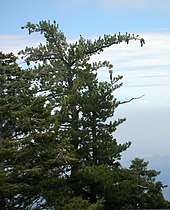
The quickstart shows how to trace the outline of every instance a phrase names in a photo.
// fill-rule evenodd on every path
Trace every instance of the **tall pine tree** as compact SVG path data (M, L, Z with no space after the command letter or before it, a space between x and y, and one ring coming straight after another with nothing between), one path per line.
M129 206L128 200L121 206L119 201L123 192L121 186L125 191L126 185L125 171L120 166L121 153L130 146L130 141L120 145L114 137L114 133L116 129L125 119L118 119L114 121L111 119L114 115L116 108L122 103L115 98L114 91L122 86L121 80L122 76L113 76L112 71L113 65L108 61L91 62L91 56L102 53L104 49L116 44L124 42L128 43L132 40L138 40L143 47L144 41L137 36L127 34L123 35L105 35L93 41L80 36L79 40L73 43L68 43L65 36L59 29L57 24L43 21L38 24L29 23L23 28L27 28L30 34L36 32L43 34L45 40L45 44L41 44L37 47L27 48L19 53L28 65L28 68L23 69L17 65L15 56L1 54L1 78L0 89L1 93L0 124L0 138L1 142L0 155L1 160L0 180L1 186L0 190L2 195L0 201L4 209L33 209L82 210L117 209ZM98 79L98 70L103 67L108 75L109 80L101 83ZM127 174L132 172L127 169ZM134 177L138 177L137 173Z
M27 63L37 62L35 69L37 79L39 83L39 92L43 93L46 92L48 101L53 107L53 112L61 124L60 130L63 134L63 138L67 138L75 150L77 161L70 165L70 170L68 171L66 180L69 187L74 196L79 196L93 204L99 200L104 198L113 183L117 181L115 177L116 172L119 168L119 161L121 157L121 153L129 147L131 143L118 144L117 140L114 138L113 133L116 129L118 125L124 121L124 119L119 119L113 123L109 118L114 116L115 110L121 103L114 96L114 91L122 85L120 81L122 77L118 76L114 77L112 74L112 65L109 61L99 62L90 62L91 55L99 54L106 48L124 41L128 43L131 40L139 40L143 46L144 40L129 34L121 35L105 35L93 41L87 40L80 36L79 40L74 43L68 43L63 33L58 29L58 25L43 21L38 24L29 23L25 26L29 31L29 33L38 32L44 35L46 41L45 45L40 44L37 48L27 48L20 53L24 56ZM106 68L110 77L110 81L102 82L98 81L97 75L100 68Z

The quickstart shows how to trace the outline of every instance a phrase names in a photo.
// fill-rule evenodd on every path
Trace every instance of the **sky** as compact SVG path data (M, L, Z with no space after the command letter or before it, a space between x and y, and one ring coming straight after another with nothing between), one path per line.
M92 58L94 60L109 60L114 66L113 70L116 75L123 75L123 87L116 91L116 97L121 100L127 100L133 97L144 95L141 99L133 101L128 104L121 105L118 109L115 117L127 117L126 122L120 126L115 134L119 142L132 141L132 146L123 155L123 160L124 164L128 164L134 157L140 157L149 160L149 166L162 171L160 178L165 184L169 184L169 186L164 192L166 198L170 200L170 180L169 176L170 168L170 73L170 0L93 0L28 0L0 0L0 51L7 52L17 52L25 47L38 44L42 39L38 36L29 36L27 30L21 30L21 26L24 26L28 22L37 23L42 20L56 20L69 41L77 40L81 34L85 38L93 39L104 34L125 33L125 32L138 34L145 39L146 44L141 48L140 43L133 41L128 45L124 43L108 48L101 54ZM98 77L102 80L107 80L108 76L106 70L101 70Z

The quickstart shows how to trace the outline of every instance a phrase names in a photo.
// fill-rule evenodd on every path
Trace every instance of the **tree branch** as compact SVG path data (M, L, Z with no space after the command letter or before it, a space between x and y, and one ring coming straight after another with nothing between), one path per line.
M120 102L119 104L123 104L128 103L134 100L139 99L145 96L146 95L141 95L143 96L135 97L131 98L131 99Z

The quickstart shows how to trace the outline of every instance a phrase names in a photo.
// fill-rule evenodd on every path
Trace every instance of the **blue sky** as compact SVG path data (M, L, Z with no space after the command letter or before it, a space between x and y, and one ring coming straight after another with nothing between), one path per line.
M119 31L137 32L155 30L167 30L170 26L170 12L169 14L170 4L169 0L142 0L138 1L134 0L86 0L34 0L25 1L23 0L4 0L6 1L1 0L1 21L0 34L22 34L20 27L29 21L32 22L37 22L42 19L51 20L56 20L60 25L62 30L69 36L75 36L81 34L89 35L105 33L111 33Z
M170 170L170 98L170 0L69 0L0 0L0 51L8 52L11 51L16 52L28 45L35 45L41 41L40 37L27 35L27 31L20 28L28 22L38 23L41 20L56 20L62 30L70 41L78 39L80 34L87 38L93 38L107 34L111 34L121 32L128 32L138 34L145 39L146 43L142 49L139 43L133 41L130 45L123 44L111 47L101 54L92 58L92 60L110 60L114 66L114 73L124 75L123 81L124 85L120 90L116 92L116 96L122 100L124 100L145 94L144 97L131 103L118 108L117 117L127 117L127 121L119 128L116 134L119 141L124 142L129 140L132 141L132 146L123 156L125 163L137 156L150 160L150 167L154 166L163 171L162 176L163 181L170 186L170 182L167 175ZM106 79L109 77L103 69L100 73L100 79ZM165 192L166 197L170 200L170 187Z

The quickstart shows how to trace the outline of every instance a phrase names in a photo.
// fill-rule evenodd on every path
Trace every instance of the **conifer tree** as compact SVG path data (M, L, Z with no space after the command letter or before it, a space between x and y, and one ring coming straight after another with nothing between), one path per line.
M116 209L168 209L170 204L168 201L166 201L164 197L162 192L163 188L168 187L162 184L162 182L158 181L157 182L157 177L160 173L160 172L152 169L148 169L148 162L144 161L144 159L139 158L135 158L135 159L131 161L131 164L129 168L122 168L118 171L117 175L118 177L118 181L116 186L111 188L107 198L109 205L105 208L109 210L114 209L115 209L116 206Z
M4 209L32 209L83 210L118 209L129 207L129 201L125 200L124 204L120 205L122 193L126 189L126 179L124 174L131 174L132 169L123 170L120 164L121 154L130 146L130 142L119 144L114 135L115 130L125 119L112 120L116 109L120 104L125 103L117 100L114 95L115 91L122 86L121 80L122 76L114 76L112 71L113 65L108 61L91 62L91 56L102 53L105 48L124 42L128 43L132 40L138 40L143 47L144 41L137 36L128 34L122 35L105 35L93 41L80 36L79 40L73 43L68 43L65 36L60 30L56 23L42 21L38 24L27 23L25 27L31 33L37 32L43 35L45 39L45 44L41 44L37 47L27 48L18 53L28 66L25 70L17 64L15 56L1 54L1 78L0 89L1 93L0 122L0 138L1 142L0 155L1 166L0 171L1 197L0 202ZM104 68L109 77L108 81L100 82L98 78L98 72L99 68ZM135 179L140 175L136 172Z
M77 161L70 165L70 169L67 176L67 183L74 196L79 196L93 204L104 197L111 183L117 182L114 178L116 172L119 168L119 161L121 157L121 153L130 146L130 142L119 145L113 134L118 125L122 123L125 119L119 119L113 122L107 119L114 116L115 110L121 103L114 96L114 91L122 86L121 80L123 76L112 76L112 64L108 61L100 62L90 62L91 55L99 54L106 48L118 43L125 42L128 44L130 40L139 40L142 47L144 40L129 34L121 35L105 35L93 41L87 40L80 36L79 40L74 43L68 43L65 36L59 29L56 23L51 24L43 20L38 24L29 23L24 27L28 29L29 33L38 32L44 35L46 43L35 48L27 48L20 52L28 64L37 63L34 69L39 85L39 92L43 93L47 92L47 99L54 109L54 114L61 124L61 131L63 134L63 138L67 138L75 150ZM110 81L102 82L98 81L97 75L100 68L105 68L110 78Z

